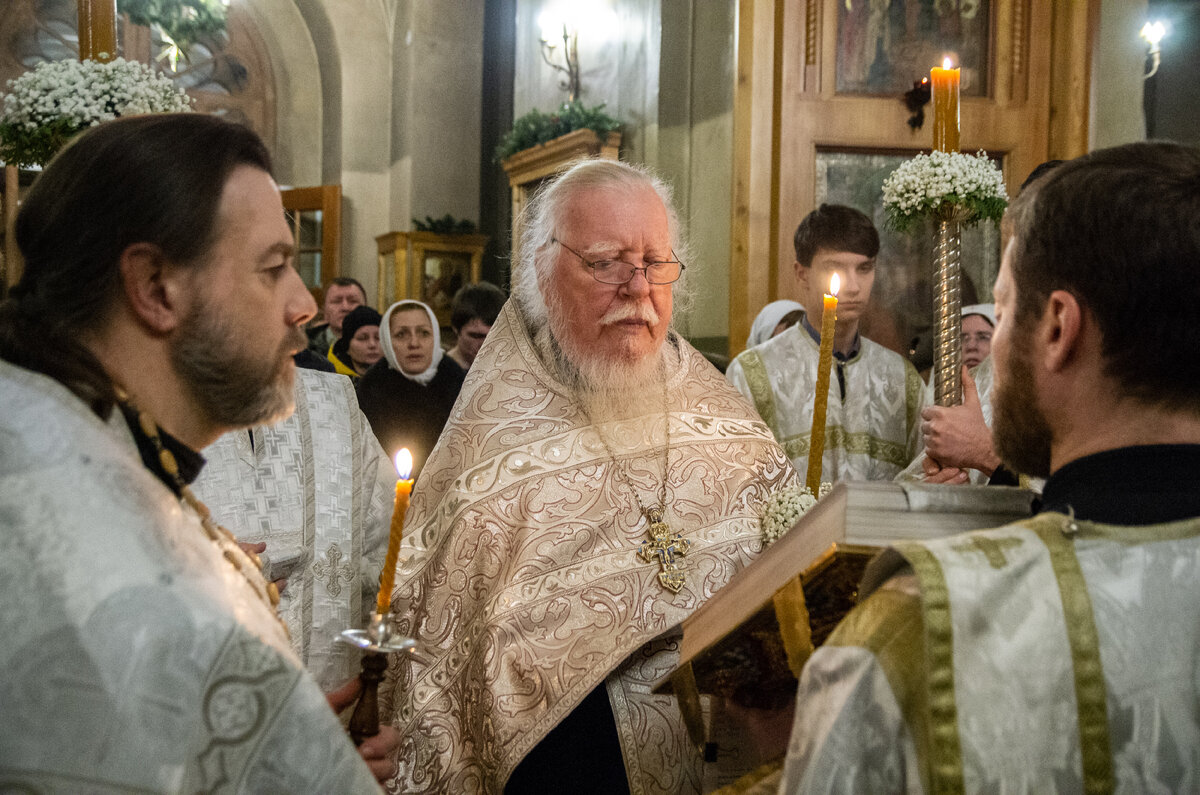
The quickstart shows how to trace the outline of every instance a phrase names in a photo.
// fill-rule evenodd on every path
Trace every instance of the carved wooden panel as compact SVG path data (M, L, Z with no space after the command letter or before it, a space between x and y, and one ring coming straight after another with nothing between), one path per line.
M932 105L927 106L924 127L913 130L900 92L876 94L838 92L839 25L847 0L740 0L739 23L752 25L752 34L739 30L738 92L735 96L734 222L731 249L730 353L737 353L757 310L769 300L794 296L792 234L800 219L815 207L818 197L818 153L839 151L914 154L932 148ZM1099 0L978 0L971 23L972 36L986 30L985 59L976 96L964 95L961 108L961 150L984 150L1001 159L1010 194L1035 166L1052 156L1075 156L1085 152L1089 48ZM885 12L900 31L911 10L940 5L961 9L964 5L892 1ZM919 64L898 56L888 64L907 63L913 81L938 63ZM880 32L875 46L885 46Z

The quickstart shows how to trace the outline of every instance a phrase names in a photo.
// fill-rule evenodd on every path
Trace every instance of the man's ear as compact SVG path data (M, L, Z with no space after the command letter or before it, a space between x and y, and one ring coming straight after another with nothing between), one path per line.
M149 330L158 334L168 334L180 324L185 307L182 298L186 289L183 283L184 269L172 267L159 247L150 243L141 242L129 246L122 252L119 262L123 293L133 315Z
M1059 372L1072 362L1079 353L1084 321L1084 311L1077 298L1070 292L1063 290L1054 290L1048 297L1038 332L1042 337L1045 367L1052 372Z
M812 269L811 266L805 266L797 260L793 264L794 269L798 283L802 291L808 292L808 283Z

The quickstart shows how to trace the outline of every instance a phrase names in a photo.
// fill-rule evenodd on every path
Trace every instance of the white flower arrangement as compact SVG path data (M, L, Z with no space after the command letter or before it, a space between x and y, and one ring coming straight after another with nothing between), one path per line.
M74 135L91 126L122 116L152 113L186 112L192 109L192 100L168 79L143 64L119 58L107 63L70 60L45 62L8 83L10 91L4 98L4 108L0 116L0 156L6 163L25 166L44 165Z
M958 220L966 225L985 220L1000 220L1007 205L1007 196L1001 171L982 150L975 155L952 152L934 151L928 154L920 154L902 164L885 179L882 188L884 205L890 226L898 231L909 231L922 219L927 217L937 220Z
M773 494L760 516L762 539L764 549L790 530L799 518L816 504L818 500L807 486L798 485L783 489ZM822 482L818 488L820 498L824 496L832 489L832 483Z

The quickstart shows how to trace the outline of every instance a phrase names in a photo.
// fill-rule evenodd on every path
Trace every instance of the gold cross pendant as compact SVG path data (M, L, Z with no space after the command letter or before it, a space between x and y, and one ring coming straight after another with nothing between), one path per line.
M650 523L649 531L651 538L640 543L638 555L643 562L658 562L661 569L657 576L662 586L676 594L680 592L686 582L686 573L681 558L687 554L692 543L677 533L672 533L670 527L663 519L663 509L659 507L644 511Z

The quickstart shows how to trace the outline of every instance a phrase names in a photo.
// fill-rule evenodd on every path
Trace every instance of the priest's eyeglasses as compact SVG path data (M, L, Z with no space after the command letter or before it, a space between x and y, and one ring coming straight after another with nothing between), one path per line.
M685 267L681 262L674 260L647 262L642 268L620 260L605 260L591 261L575 250L556 238L552 238L551 242L556 243L579 258L590 270L597 281L605 284L622 285L631 281L637 271L641 271L649 284L662 285L674 283L679 279Z

